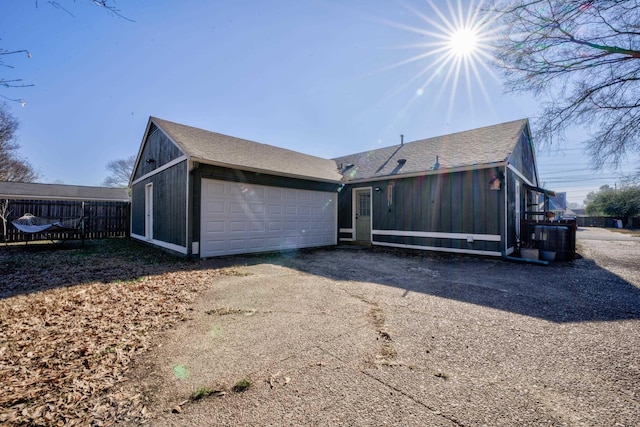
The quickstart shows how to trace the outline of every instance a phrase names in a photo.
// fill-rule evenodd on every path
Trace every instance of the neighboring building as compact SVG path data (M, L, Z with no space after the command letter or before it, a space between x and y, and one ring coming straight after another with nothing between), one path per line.
M511 254L519 242L520 224L526 212L537 210L537 193L546 193L540 188L528 121L525 119L429 139L406 143L330 160L211 132L150 117L132 175L132 237L185 254L203 257L331 245L338 241L429 250L499 256Z
M555 195L547 197L545 201L544 195L540 195L539 200L539 209L548 212L554 215L549 215L557 220L558 219L571 217L575 219L576 215L572 210L568 209L567 204L566 192L555 192Z
M121 188L99 187L56 184L31 183L13 182L0 182L0 199L42 200L75 201L127 202L130 200L127 188Z

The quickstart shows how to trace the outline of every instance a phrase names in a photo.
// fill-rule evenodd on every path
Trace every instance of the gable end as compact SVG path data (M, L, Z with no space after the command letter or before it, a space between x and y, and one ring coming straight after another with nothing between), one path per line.
M150 121L137 158L132 178L132 182L177 159L185 155L178 145L174 143L168 135L160 128Z

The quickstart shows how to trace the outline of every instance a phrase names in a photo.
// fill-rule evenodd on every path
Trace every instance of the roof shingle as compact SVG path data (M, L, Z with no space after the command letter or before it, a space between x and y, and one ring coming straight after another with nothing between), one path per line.
M130 199L127 188L94 187L57 184L30 183L14 182L0 182L0 198L38 200L64 200L87 201L129 201Z
M342 177L337 169L335 161L321 158L265 144L221 134L152 117L150 120L158 126L188 155L203 162L241 169L277 175L334 182L339 182Z
M417 174L438 169L446 169L498 163L507 161L528 121L527 118L505 123L406 143L340 157L334 159L348 181L384 177Z

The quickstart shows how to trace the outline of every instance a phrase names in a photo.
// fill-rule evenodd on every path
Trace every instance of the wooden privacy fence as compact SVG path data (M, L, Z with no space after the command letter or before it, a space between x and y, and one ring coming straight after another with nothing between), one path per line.
M632 217L634 218L614 217L599 217L594 216L590 217L577 217L576 220L578 227L593 227L616 228L616 221L621 220L624 227L640 228L640 218Z
M0 241L9 242L19 242L35 240L95 239L123 237L129 236L130 216L130 203L118 201L66 201L44 200L9 200L5 212L6 228L0 222ZM67 227L76 228L75 230L37 233L24 233L15 228L11 222L28 213L51 222L61 222ZM0 200L0 204L7 203L7 200Z

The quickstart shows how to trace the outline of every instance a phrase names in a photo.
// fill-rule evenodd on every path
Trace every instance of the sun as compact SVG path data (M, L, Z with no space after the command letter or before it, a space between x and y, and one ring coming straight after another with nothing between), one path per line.
M484 13L482 7L484 0L450 0L436 4L434 0L427 0L429 10L425 11L418 10L409 5L402 6L410 12L411 23L401 23L382 20L382 23L417 35L421 41L398 47L417 52L408 58L384 67L379 72L415 63L423 64L412 77L403 81L394 94L407 87L414 87L415 96L408 100L409 105L421 98L428 99L433 104L438 102L443 98L448 97L448 115L452 114L454 101L465 94L461 91L466 88L467 99L472 103L474 95L481 94L487 106L491 106L491 99L484 85L488 78L499 83L499 79L489 65L494 60L491 45L499 36L499 29L495 24L495 15Z
M465 57L473 54L478 47L479 41L479 36L475 30L471 28L460 28L453 31L450 36L448 47L453 55L460 57Z

